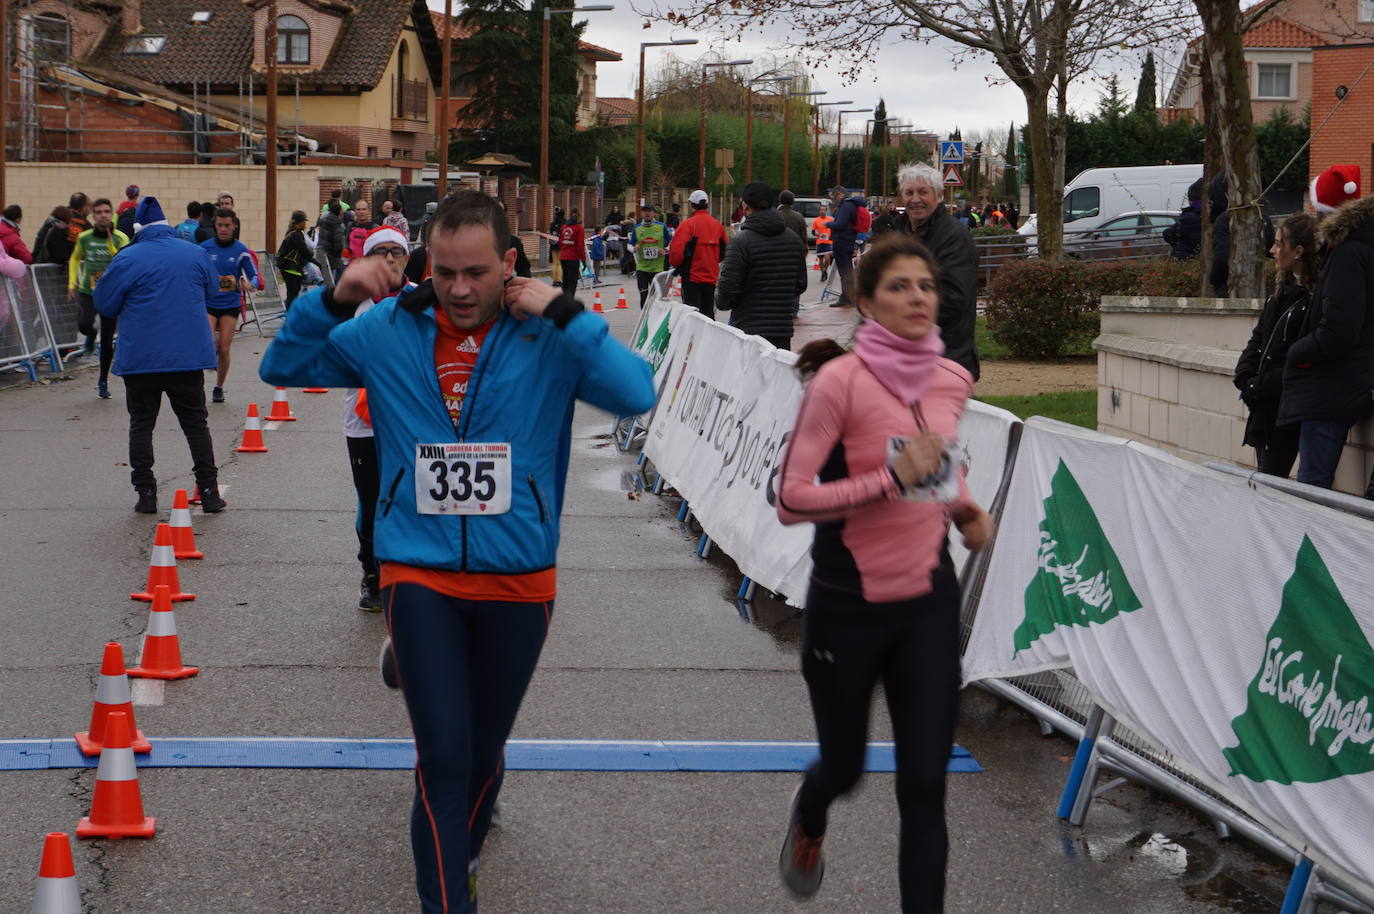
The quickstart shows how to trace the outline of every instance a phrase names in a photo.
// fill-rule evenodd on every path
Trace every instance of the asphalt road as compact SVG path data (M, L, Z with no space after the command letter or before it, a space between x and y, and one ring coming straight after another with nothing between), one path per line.
M290 396L299 421L267 432L268 454L234 454L247 401L266 409L273 391L255 378L265 340L243 334L235 343L227 403L210 409L229 510L194 519L205 560L180 564L181 581L200 598L175 606L183 652L200 676L139 692L138 724L150 736L407 737L408 727L400 696L381 686L374 667L383 621L358 611L352 491L340 429L342 393ZM798 614L763 597L753 618L743 619L732 600L740 578L726 557L698 561L691 552L698 532L676 524L677 500L630 496L633 461L608 444L609 417L585 406L576 415L553 632L513 735L528 738L810 740L814 735L797 659ZM509 773L501 798L503 818L483 854L482 914L606 912L896 912L896 822L891 775L873 775L832 813L826 881L815 902L797 906L777 884L776 858L796 774L612 773L522 771ZM135 658L148 608L127 598L145 579L154 519L132 512L122 383L113 379L114 400L95 399L93 371L82 368L50 383L0 389L0 739L67 737L87 724L103 643L113 639ZM79 841L76 860L85 911L95 914L170 912L405 912L417 910L407 835L413 778L405 771L160 767L141 771L142 801L160 828L154 840ZM986 770L950 776L950 912L1088 911L1121 914L1277 911L1287 867L1216 834L1193 813L1127 785L1096 801L1085 829L1067 828L1053 814L1074 747L1060 737L1044 738L1028 716L972 689L965 694L958 739ZM71 829L89 807L94 772L70 770L0 771L0 910L29 910L43 833ZM168 409L155 438L164 517L174 489L190 485L189 453ZM627 337L637 310L610 313L614 332ZM879 704L872 726L875 739L887 735L886 713Z

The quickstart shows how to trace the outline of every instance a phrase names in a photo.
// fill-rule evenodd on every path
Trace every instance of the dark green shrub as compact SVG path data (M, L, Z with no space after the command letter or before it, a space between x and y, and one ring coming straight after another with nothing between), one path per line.
M1078 262L1050 263L1033 259L1004 264L995 274L989 288L986 312L988 327L994 339L1009 349L1012 358L1035 359L1056 359L1089 343L1098 330L1097 305L1101 294L1087 265Z

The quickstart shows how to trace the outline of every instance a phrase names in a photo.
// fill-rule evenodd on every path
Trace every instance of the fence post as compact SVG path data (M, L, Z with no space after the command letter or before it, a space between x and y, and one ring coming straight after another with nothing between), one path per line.
M1308 895L1308 889L1313 867L1312 861L1303 855L1298 860L1288 886L1281 909L1279 914L1299 914Z

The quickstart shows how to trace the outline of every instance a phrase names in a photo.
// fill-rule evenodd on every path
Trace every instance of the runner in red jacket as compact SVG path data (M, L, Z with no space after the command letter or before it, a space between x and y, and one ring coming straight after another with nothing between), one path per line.
M558 251L562 269L561 284L564 292L571 297L575 296L583 264L587 261L585 232L577 209L571 209L568 221L558 229Z
M728 240L724 228L709 212L709 197L704 190L695 190L689 197L693 212L674 233L668 251L669 262L683 279L682 291L684 303L701 311L705 316L714 318L714 300L720 265Z

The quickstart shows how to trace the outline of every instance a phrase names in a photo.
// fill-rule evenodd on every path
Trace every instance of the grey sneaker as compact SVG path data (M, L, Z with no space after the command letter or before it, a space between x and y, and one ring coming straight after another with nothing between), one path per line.
M370 612L380 612L383 608L380 592L378 576L374 574L364 574L360 583L360 597L358 603L358 608L363 611Z
M799 785L794 795L785 839L779 856L779 872L784 885L791 894L800 899L812 898L820 887L824 873L824 860L822 852L823 836L813 838L806 835L801 827L798 806L801 787Z
M211 399L212 403L225 403L225 398L223 388L217 386L212 388L212 397Z
M399 675L390 636L383 641L379 659L379 668L382 681L389 689L400 689Z

